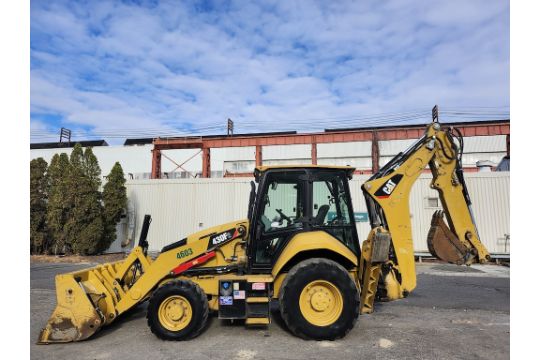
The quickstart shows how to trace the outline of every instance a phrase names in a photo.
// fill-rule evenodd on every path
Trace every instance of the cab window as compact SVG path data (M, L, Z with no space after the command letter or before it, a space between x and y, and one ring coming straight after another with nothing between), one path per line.
M304 208L302 202L302 182L293 176L285 176L281 178L273 177L268 184L267 192L263 200L264 208L260 220L264 228L264 233L267 233L301 226L301 220L304 216Z
M338 177L335 178L316 181L313 182L313 212L314 216L313 225L318 226L347 225L351 224L351 218L348 206L349 202L343 185L343 181Z
M357 245L355 244L354 229L355 224L350 211L350 199L346 191L343 177L337 174L320 174L313 184L312 188L313 194L313 203L311 224L314 228L318 228L327 232L342 242L352 250L356 252Z
M259 213L258 225L261 230L255 244L255 264L266 266L272 262L275 257L281 250L287 239L295 233L302 230L306 221L305 192L305 181L301 179L305 173L301 171L290 171L290 172L275 174L269 174L264 190L261 207Z

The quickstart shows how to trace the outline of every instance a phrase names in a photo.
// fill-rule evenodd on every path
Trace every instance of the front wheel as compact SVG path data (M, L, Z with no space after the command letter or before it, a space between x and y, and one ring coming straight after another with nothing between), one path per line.
M359 314L359 295L355 285L345 268L333 261L321 258L315 258L301 262L291 269L283 283L279 298L281 315L291 332L301 338L320 340L333 340L345 336L354 326Z
M148 324L152 332L161 339L168 340L184 340L192 338L198 335L204 327L208 318L208 302L206 296L201 288L196 284L190 281L183 281L173 281L166 283L158 288L153 294L149 302L147 313L147 318Z

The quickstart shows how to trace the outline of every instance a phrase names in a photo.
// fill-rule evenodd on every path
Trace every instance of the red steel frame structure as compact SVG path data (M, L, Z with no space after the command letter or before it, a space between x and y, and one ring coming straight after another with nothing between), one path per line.
M320 133L269 134L222 136L212 136L185 138L157 138L153 140L152 161L152 168L151 179L157 179L161 177L161 150L198 148L202 150L202 177L209 178L211 173L210 161L212 148L234 147L255 146L255 161L257 166L262 165L263 156L262 151L262 146L276 145L311 144L311 158L312 164L317 164L317 144L363 141L372 141L372 170L363 173L377 172L379 165L379 141L389 140L416 139L421 137L425 130L425 125L411 125L409 126L402 126L378 128L328 130ZM501 121L458 123L451 124L460 130L465 137L472 136L506 135L508 157L510 150L510 120ZM235 174L235 176L246 176L246 174Z

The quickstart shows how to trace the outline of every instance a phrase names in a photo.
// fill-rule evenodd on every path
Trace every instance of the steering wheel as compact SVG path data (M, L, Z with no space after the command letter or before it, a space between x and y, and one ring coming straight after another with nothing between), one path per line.
M287 226L291 225L292 223L292 222L291 218L286 215L282 212L282 209L276 209L276 211L280 216L280 220L284 220L283 219L287 221Z

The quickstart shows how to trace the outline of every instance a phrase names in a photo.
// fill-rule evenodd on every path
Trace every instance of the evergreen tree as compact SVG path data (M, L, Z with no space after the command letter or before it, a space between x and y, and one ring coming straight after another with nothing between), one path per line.
M80 144L76 144L70 157L70 170L68 178L70 198L73 199L73 206L70 211L69 215L69 219L66 225L67 231L67 239L73 251L78 254L87 255L95 254L102 250L100 245L103 235L104 226L103 221L103 212L99 189L101 182L100 177L101 171L99 167L97 159L89 147L83 152Z
M69 193L69 185L67 180L67 176L70 171L70 163L67 154L64 153L60 154L55 154L48 169L49 185L49 193L47 211L47 225L50 235L50 245L49 250L55 254L61 253L65 251L67 235L66 230L66 224L72 203Z
M47 163L42 157L31 160L30 165L30 235L31 253L36 254L46 252L48 247L47 240L47 229L46 225L47 209L48 184Z
M95 192L99 192L99 189L101 185L101 170L99 166L98 161L91 148L89 147L85 149L82 159L82 169L84 174L91 182Z
M116 238L116 225L120 220L121 216L127 205L127 195L125 185L126 181L123 170L119 162L116 162L107 177L107 181L104 186L103 193L104 215L105 231L102 244L102 248L107 249Z

